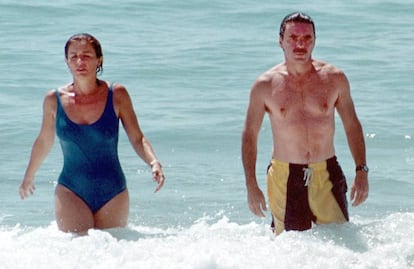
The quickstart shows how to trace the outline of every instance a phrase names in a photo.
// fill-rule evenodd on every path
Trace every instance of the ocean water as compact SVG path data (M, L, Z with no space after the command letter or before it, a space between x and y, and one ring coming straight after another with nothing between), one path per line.
M183 1L141 0L109 1L88 0L23 1L0 0L0 176L0 268L199 268L203 269L260 268L414 268L414 105L413 76L414 48L413 44L414 2L410 0L260 1L209 1L193 0ZM253 216L248 209L240 151L240 140L250 88L256 76L284 59L277 42L277 32L281 20L288 12L301 10L310 14L316 22L317 41L314 57L328 61L344 70L350 81L354 100L366 137L370 184L370 198L360 207L350 207L350 222L346 224L318 226L307 232L287 232L275 238L269 230L270 215L263 219ZM127 178L131 201L129 226L105 231L91 230L87 236L79 237L59 232L54 219L53 196L56 179L62 166L62 156L57 142L37 174L35 195L22 202L17 194L28 161L32 144L40 128L43 96L48 90L70 82L71 77L64 62L63 48L68 36L80 32L90 32L101 41L104 52L104 72L100 78L124 84L129 90L142 128L164 165L167 179L164 188L156 195L149 170L134 153L126 138L125 132L121 131L119 149L121 162ZM267 118L261 130L257 168L260 187L265 191L265 171L271 155L271 135ZM354 167L341 123L338 117L335 142L337 155L350 185L354 175Z

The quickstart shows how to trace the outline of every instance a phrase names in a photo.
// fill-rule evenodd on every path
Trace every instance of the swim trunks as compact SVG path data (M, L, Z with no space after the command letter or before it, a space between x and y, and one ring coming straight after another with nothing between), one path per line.
M284 231L295 230L303 231L311 228L313 222L319 224L338 223L342 223L349 220L347 206L347 201L346 197L347 187L346 180L341 168L335 156L327 160L318 163L304 164L294 164L272 159L268 169L267 182L268 193L270 209L273 218L272 227L276 235Z
M57 101L56 128L56 133L59 138L64 158L64 165L57 182L69 189L82 199L86 203L93 213L95 213L110 200L126 189L126 180L119 161L117 148L118 142L119 120L114 110L113 103L113 92L111 86L108 91L108 95L104 111L100 118L95 122L89 125L75 124L66 114L62 106L59 94L59 90L56 91Z

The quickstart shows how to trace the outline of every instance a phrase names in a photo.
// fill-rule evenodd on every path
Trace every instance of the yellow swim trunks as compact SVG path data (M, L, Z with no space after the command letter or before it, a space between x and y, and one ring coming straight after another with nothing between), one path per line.
M346 180L341 168L335 156L327 160L318 163L304 164L295 164L282 162L278 160L272 159L268 169L267 180L267 186L270 209L273 219L272 227L274 230L275 234L279 234L284 230L306 230L312 228L312 222L319 224L338 223L342 223L349 220L347 206L347 201L346 197L347 187Z

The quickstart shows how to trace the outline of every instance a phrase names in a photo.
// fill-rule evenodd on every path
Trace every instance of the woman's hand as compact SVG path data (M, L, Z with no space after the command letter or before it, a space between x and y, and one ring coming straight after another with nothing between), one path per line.
M34 184L34 180L30 180L24 179L21 185L20 184L19 192L21 199L24 199L28 197L34 193L35 189L36 189Z
M158 161L156 160L151 162L151 166L153 179L158 184L154 192L158 192L163 186L165 181L165 177L163 172L161 163Z

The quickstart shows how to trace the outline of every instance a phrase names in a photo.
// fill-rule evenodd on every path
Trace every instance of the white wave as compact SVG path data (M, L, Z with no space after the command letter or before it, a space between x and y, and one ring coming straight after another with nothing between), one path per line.
M381 219L356 219L344 225L329 225L317 226L307 232L286 232L277 237L273 236L267 224L253 222L242 225L229 221L225 216L218 220L202 218L189 227L173 227L166 229L131 224L126 229L114 229L105 231L90 230L87 236L76 236L59 232L54 222L47 227L1 227L0 232L0 268L7 268L170 268L201 268L206 269L235 268L411 268L414 264L414 246L411 238L414 233L414 213L393 213Z

